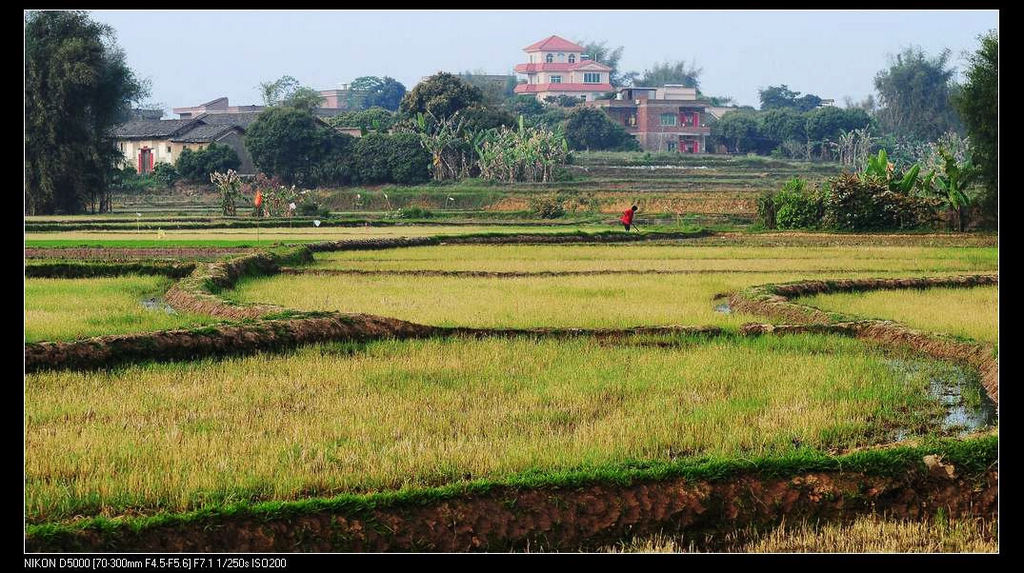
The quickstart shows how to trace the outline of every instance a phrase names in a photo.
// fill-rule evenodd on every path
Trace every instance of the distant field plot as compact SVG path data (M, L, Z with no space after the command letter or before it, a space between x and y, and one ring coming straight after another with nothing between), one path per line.
M832 311L872 318L895 320L917 329L956 335L994 343L998 341L998 286L968 288L945 288L893 290L858 293L836 293L797 298L794 302Z
M191 230L175 230L171 226L161 233L150 231L92 231L38 232L26 234L26 246L61 246L94 245L112 246L137 244L149 246L194 245L208 244L212 246L268 246L273 243L284 242L307 242L363 239L400 236L413 237L468 234L485 232L508 233L561 233L577 230L573 227L458 225L442 226L438 225L402 226L319 227L275 227L259 229L259 238L255 228ZM607 231L608 227L592 229L596 231Z
M636 460L665 460L701 454L758 456L791 451L796 447L842 448L888 440L895 428L926 434L937 429L944 409L926 390L928 377L949 367L939 362L911 371L894 367L886 353L849 338L797 335L788 337L663 337L658 347L648 337L611 345L594 340L462 339L399 341L305 347L288 355L265 355L216 361L139 365L108 372L57 371L30 374L25 379L26 511L28 522L57 521L80 515L142 514L265 499L292 499L341 492L433 485L531 470L547 471Z
M998 268L997 248L865 247L725 247L703 246L685 241L677 244L656 246L640 244L555 246L499 245L462 245L415 247L382 252L352 251L319 254L317 267L339 269L382 270L458 270L514 272L602 271L606 270L725 271L778 272L787 271L834 272L863 271L896 272L988 271Z
M173 312L160 299L174 280L165 277L129 275L109 278L63 279L25 278L25 342L68 340L110 334L120 334L204 325L220 321L216 318Z
M243 303L270 303L303 310L331 310L380 314L433 325L492 327L619 327L673 324L711 324L736 326L757 317L716 312L713 297L758 284L813 278L827 278L987 272L997 269L996 248L864 247L704 247L675 245L463 246L417 247L376 252L345 252L318 254L313 269L387 271L379 275L335 274L280 275L243 280L227 297ZM634 275L628 274L498 277L386 274L390 271L432 271L587 272L635 270L696 271L691 273Z

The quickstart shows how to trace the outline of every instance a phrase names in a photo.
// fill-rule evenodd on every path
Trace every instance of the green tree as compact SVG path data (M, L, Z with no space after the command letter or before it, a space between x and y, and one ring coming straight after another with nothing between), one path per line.
M293 91L300 86L298 80L291 76L286 75L272 82L261 82L258 86L265 106L273 106L278 105Z
M32 11L25 14L25 210L29 214L78 213L86 209L102 212L110 209L110 185L122 157L108 137L109 130L127 118L132 102L138 102L148 95L148 86L138 79L126 63L124 52L117 46L112 28L92 21L83 11Z
M361 128L364 132L375 131L387 131L396 123L396 114L381 107L372 107L365 110L343 112L335 116L326 119L326 122L333 127L356 127Z
M473 72L467 71L459 74L459 78L468 83L480 89L485 104L490 107L500 106L503 101L514 95L514 89L516 85L515 75L506 76L500 83L481 70Z
M276 106L287 106L303 111L311 111L321 106L325 98L315 89L301 85L294 77L286 75L272 82L263 82L257 87L260 91L265 105L269 107Z
M959 131L960 125L951 101L955 88L953 81L955 70L948 66L950 51L945 49L935 57L929 58L920 50L911 47L896 55L889 68L878 73L874 82L879 95L879 108L877 114L881 127L885 133L908 136L921 141L933 141L949 130Z
M406 92L405 86L393 78L386 76L382 77L372 76L364 76L354 79L350 86L350 105L355 109L362 109L378 107L393 111L397 110Z
M419 135L411 133L399 133L390 135L373 133L361 138L355 143L353 151L353 163L354 177L359 183L374 184L387 183L414 184L428 181L430 177L431 155L421 146Z
M725 115L712 125L712 135L734 151L739 153L753 150L761 137L757 113L751 110L739 110Z
M339 151L346 146L345 137L310 114L290 107L278 106L264 109L246 131L245 144L251 155L255 166L262 172L281 177L285 184L316 185L324 177L325 161L337 162Z
M577 40L576 43L583 47L583 54L588 55L590 59L611 67L612 71L609 73L611 86L616 87L626 85L627 79L619 70L619 64L624 48L621 46L613 49L607 48L607 41L591 41Z
M669 84L681 84L687 87L698 88L700 83L699 78L702 72L702 68L698 68L695 61L688 64L682 61L671 62L667 61L663 63L656 64L650 69L645 69L642 75L635 79L635 85L646 87L660 87Z
M803 114L796 110L788 108L775 108L760 114L761 130L763 135L773 141L774 146L789 141L795 141L804 142L806 138L805 124L806 120Z
M864 110L858 108L850 109L842 109L834 107L823 107L804 114L806 136L815 147L825 141L836 141L842 133L864 128L871 125L871 119Z
M820 97L810 94L800 96L800 92L795 92L789 89L787 85L784 84L779 86L770 86L759 91L761 105L760 110L785 109L789 109L804 112L812 110L818 107L822 101Z
M605 112L591 107L580 107L572 110L569 114L565 124L565 137L571 149L578 150L618 150L627 151L640 149L639 143L624 127L611 120Z
M461 80L455 75L444 72L439 72L416 85L413 90L407 93L401 102L400 109L403 113L412 116L418 113L427 113L439 118L446 118L450 117L462 109L483 103L483 95L479 89Z
M985 184L985 194L980 202L986 214L993 217L997 217L998 197L998 35L994 29L979 37L981 45L976 52L969 57L970 66L966 72L966 82L955 98L955 104L965 125L973 147L972 157L980 179Z
M207 147L198 151L187 149L183 150L176 162L175 167L180 176L193 182L202 183L210 181L210 174L217 172L226 172L230 170L237 170L241 163L236 151L229 146L212 143Z

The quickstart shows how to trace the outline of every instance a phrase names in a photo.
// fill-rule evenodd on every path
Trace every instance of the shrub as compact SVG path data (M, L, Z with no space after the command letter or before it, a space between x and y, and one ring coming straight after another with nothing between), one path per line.
M180 175L174 165L167 163L159 163L154 166L152 175L155 179L168 188L172 188L174 184L180 177Z
M823 198L823 223L826 227L839 230L853 231L895 229L907 229L919 227L934 220L935 200L892 191L886 183L876 178L859 178L854 174L845 173L830 179L830 188Z
M534 198L530 200L530 212L542 219L554 219L559 218L565 215L565 210L561 202L557 198L549 197L543 197L539 198Z
M196 151L189 149L183 150L176 163L175 167L180 176L193 182L202 183L209 181L212 173L220 173L238 169L241 162L235 150L225 145L211 143L207 148Z
M820 226L822 214L822 199L820 194L813 189L808 189L805 182L798 177L794 177L784 185L783 189L777 193L773 199L775 210L775 225L781 229L814 228Z
M367 184L396 183L403 184L414 184L427 181L430 176L431 156L421 145L419 137L413 133L398 133L391 135L372 133L361 138L356 142L352 155L353 179L357 182Z

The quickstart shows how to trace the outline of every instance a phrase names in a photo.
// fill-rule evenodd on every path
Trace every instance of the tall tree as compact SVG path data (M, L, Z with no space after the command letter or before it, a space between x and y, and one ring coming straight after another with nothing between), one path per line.
M979 37L981 45L976 52L969 57L970 66L966 73L966 82L955 99L956 106L968 132L973 149L973 160L986 187L986 193L981 202L988 214L995 216L997 212L998 142L998 34L994 29Z
M367 109L373 107L379 107L393 111L397 110L406 92L405 86L393 78L386 76L382 77L372 76L364 76L354 79L350 86L350 109Z
M129 117L132 102L138 102L148 95L148 86L137 78L126 64L124 52L117 46L112 27L92 21L83 11L32 11L25 14L25 213L32 214L77 213L87 208L97 211L109 210L109 186L113 171L121 156L108 136L109 129Z
M322 105L325 99L318 90L302 85L292 76L286 75L272 82L261 82L258 87L263 98L264 104L269 107L276 106L286 106L306 112L311 112Z
M702 68L697 68L695 60L688 64L683 61L671 62L667 61L663 63L656 64L650 69L645 69L642 75L634 80L634 84L645 87L660 87L669 84L681 84L686 87L699 88L699 77L702 72Z
M565 137L570 148L576 150L616 150L627 151L640 150L639 144L635 138L625 130L623 126L611 120L605 112L591 107L578 107L569 112L565 125Z
M611 67L610 82L613 87L618 87L626 84L626 79L619 69L619 64L624 48L621 46L613 49L607 48L607 41L592 41L578 40L575 42L584 48L583 54L588 55L590 59Z
M796 92L789 89L787 85L784 84L779 86L770 86L759 91L761 106L760 110L785 109L791 109L802 112L810 111L818 107L822 100L819 96L808 94L800 96L800 92Z
M249 151L256 167L265 173L280 176L286 184L315 185L322 182L323 167L328 164L343 162L354 138L337 132L307 112L280 104L263 111L249 127L245 135L245 146Z
M887 133L914 138L923 141L933 141L947 131L959 131L960 127L950 98L955 89L953 82L955 70L948 66L951 51L947 49L930 59L921 50L910 47L894 57L889 68L878 73L874 83L879 95L879 109L877 115L882 129Z
M452 74L444 72L440 72L422 81L406 94L401 103L400 109L404 114L413 115L420 113L429 113L438 118L448 118L462 109L483 103L483 96L480 90Z

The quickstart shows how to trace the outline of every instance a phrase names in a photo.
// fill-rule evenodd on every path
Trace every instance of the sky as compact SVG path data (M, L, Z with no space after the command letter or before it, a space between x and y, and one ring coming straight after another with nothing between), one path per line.
M934 56L946 47L951 50L950 64L962 72L967 66L966 56L978 48L977 36L998 27L999 14L996 10L876 11L601 11L541 11L536 9L519 11L260 11L90 11L94 20L112 25L130 68L152 85L148 102L162 104L167 119L173 107L189 107L226 95L231 105L261 104L257 84L289 75L314 89L330 89L364 75L391 76L410 89L423 78L437 72L483 71L492 74L511 73L514 65L528 60L523 47L554 34L572 41L605 41L610 48L623 47L619 71L641 71L661 62L682 60L701 68L700 89L706 95L731 96L736 104L759 106L758 89L784 84L796 92L814 94L842 105L846 96L858 102L874 92L873 77L889 65L891 56L912 45Z

